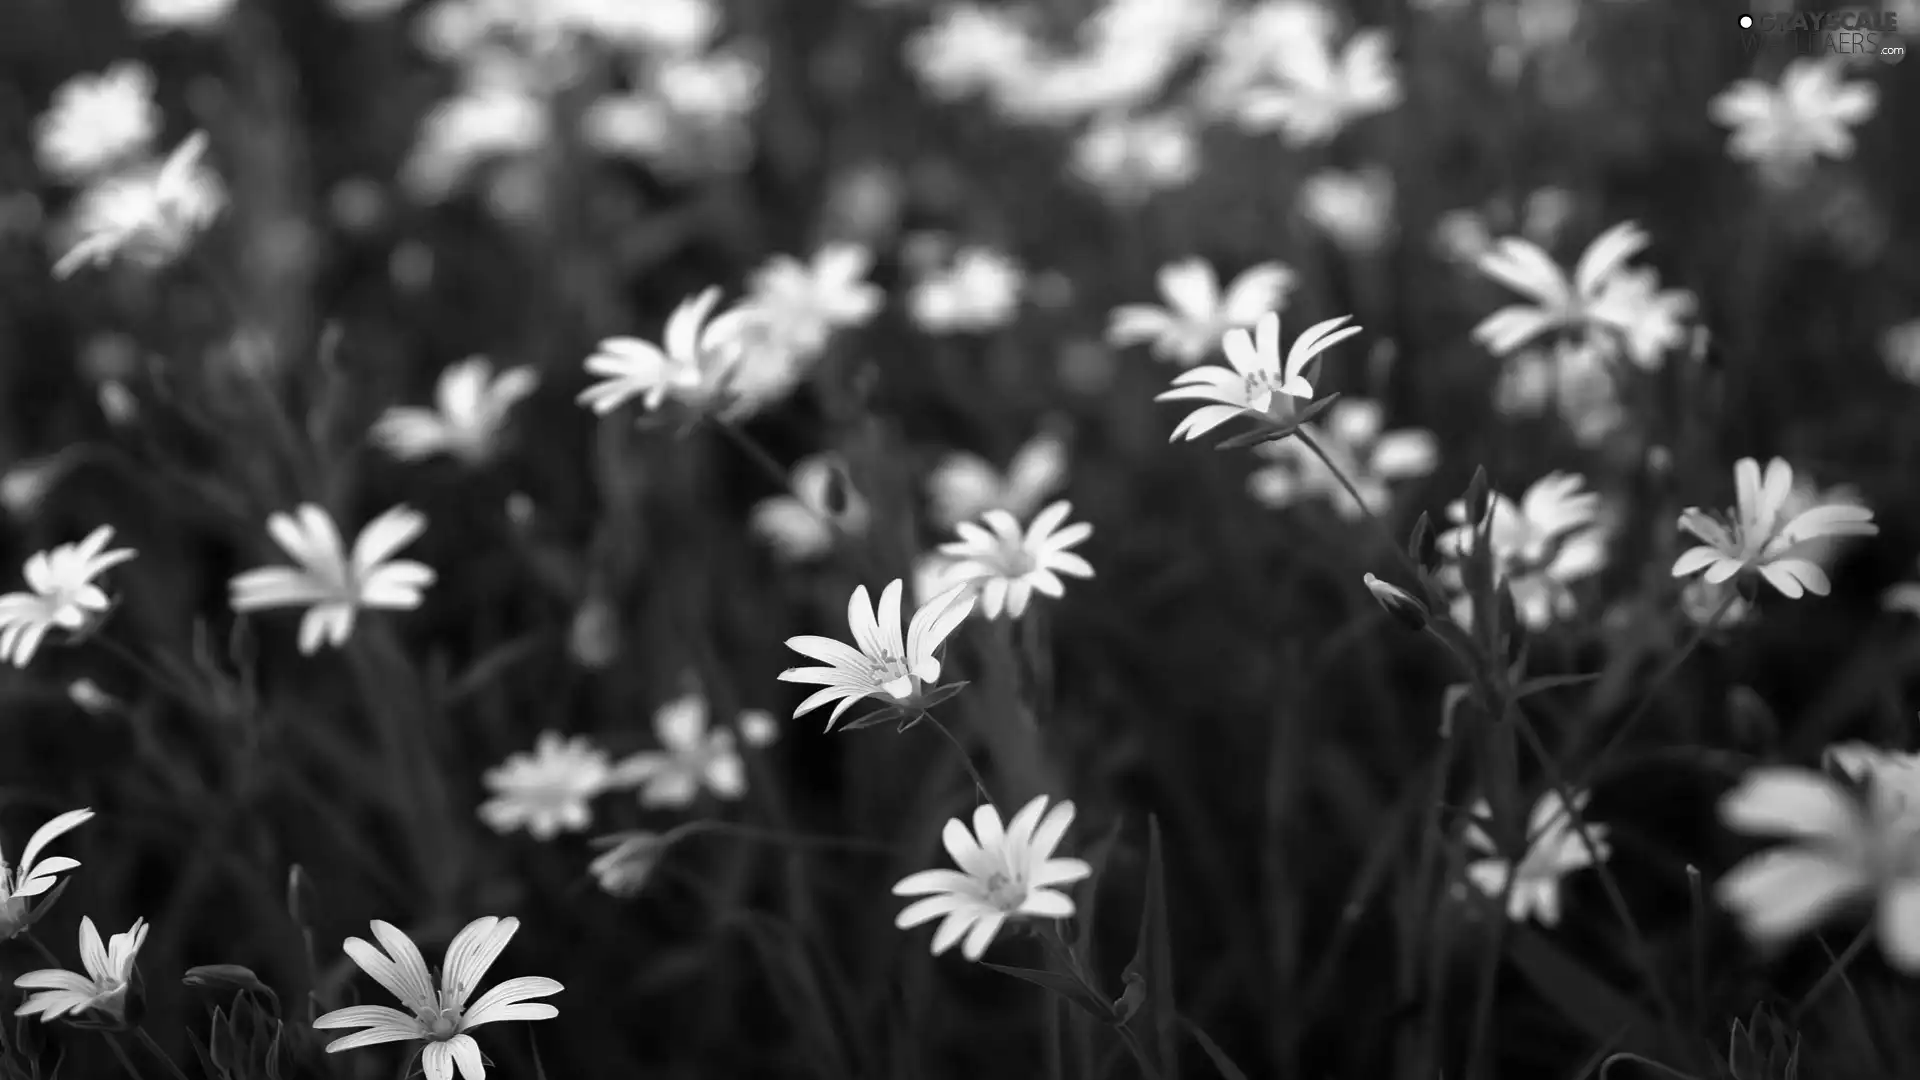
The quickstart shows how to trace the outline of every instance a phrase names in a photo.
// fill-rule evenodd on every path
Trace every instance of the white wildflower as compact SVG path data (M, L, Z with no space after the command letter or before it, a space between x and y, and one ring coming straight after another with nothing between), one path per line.
M1734 466L1737 505L1727 519L1718 519L1695 507L1686 508L1679 520L1679 527L1704 543L1683 552L1673 565L1673 577L1684 577L1703 572L1707 583L1724 583L1744 571L1755 571L1783 595L1793 600L1808 592L1825 596L1831 588L1826 572L1808 556L1808 542L1830 537L1875 535L1878 531L1871 509L1843 502L1812 506L1789 518L1786 512L1793 485L1793 469L1784 459L1773 458L1763 474L1755 458L1743 458Z
M1251 328L1267 314L1283 311L1298 278L1293 270L1278 262L1266 262L1247 268L1222 292L1214 269L1206 260L1195 257L1161 267L1156 280L1166 307L1146 304L1123 305L1112 312L1106 339L1117 348L1148 342L1155 356L1187 365L1197 363L1220 345L1223 335L1233 330Z
M370 430L372 439L400 460L416 460L445 453L470 465L481 465L495 453L509 411L537 388L537 376L531 367L519 366L495 374L488 359L477 356L446 367L437 382L434 408L399 406L389 408Z
M57 628L74 635L89 627L111 607L109 596L94 580L106 571L136 557L132 549L107 549L114 532L110 526L99 526L80 542L60 545L30 556L22 570L29 591L0 594L0 660L25 668L48 633Z
M232 607L238 614L287 607L307 607L298 633L298 649L309 656L325 644L339 648L349 639L359 610L413 610L421 605L423 591L435 581L435 571L420 562L392 558L426 529L425 516L405 507L394 507L367 524L348 553L333 519L318 505L302 504L293 514L273 513L266 525L273 540L298 565L261 567L235 575L230 587Z
M115 1025L126 1020L127 1000L135 973L136 957L150 929L144 919L137 919L127 932L114 935L104 943L91 919L83 915L79 932L79 946L85 974L61 969L44 969L27 972L14 980L15 987L33 991L17 1009L16 1016L37 1016L43 1021L84 1014L98 1014Z
M498 834L524 828L535 840L548 841L560 833L585 829L592 823L591 801L609 787L613 771L607 754L583 736L567 738L549 729L538 736L533 753L517 752L483 775L483 783L492 796L478 808L480 819Z
M1190 369L1173 378L1173 388L1158 395L1155 401L1204 401L1175 427L1170 440L1195 439L1246 413L1269 414L1279 398L1312 399L1315 390L1303 373L1307 365L1327 349L1361 332L1359 326L1346 326L1352 316L1342 316L1312 325L1295 340L1283 363L1280 350L1280 320L1278 314L1270 313L1260 318L1253 333L1238 328L1223 335L1222 347L1230 367L1210 365Z
M1060 575L1089 579L1095 575L1091 564L1071 550L1092 535L1092 526L1083 522L1062 526L1072 509L1069 503L1060 500L1043 509L1023 531L1017 518L1003 510L988 510L978 522L962 522L956 527L961 540L942 545L939 552L955 561L946 571L952 584L965 584L979 591L981 612L989 619L1022 617L1034 592L1057 599L1066 591Z
M912 701L922 688L938 680L942 666L935 652L972 610L975 598L962 586L924 603L914 614L903 638L901 628L902 581L896 580L886 585L877 607L872 604L866 586L858 586L851 595L847 614L854 646L821 636L803 635L787 639L788 648L828 666L786 669L778 677L782 681L823 685L794 710L795 718L834 702L838 702L828 721L828 730L858 701L871 696L901 703Z
M97 75L76 75L57 89L48 108L36 123L36 155L42 170L67 182L86 182L145 156L159 129L162 117L153 99L154 77L144 64L123 60Z
M1075 816L1074 804L1065 800L1048 809L1047 795L1033 798L1004 825L996 808L984 803L974 811L972 831L958 818L948 820L941 838L957 869L934 869L911 874L893 886L894 895L922 897L899 912L895 926L904 930L938 919L942 920L933 937L931 951L938 956L960 943L964 957L978 962L1008 920L1035 918L1063 919L1074 915L1074 903L1061 888L1091 876L1091 865L1080 859L1053 856Z
M638 786L640 805L651 808L685 808L705 789L722 800L737 800L746 793L745 766L737 748L733 729L709 727L709 705L702 695L691 692L663 705L654 713L653 728L661 749L635 753L614 766L613 783L619 787Z
M1485 855L1466 866L1466 879L1490 898L1508 897L1507 917L1520 923L1533 917L1549 928L1557 924L1561 915L1561 880L1569 873L1595 865L1595 855L1602 861L1610 856L1606 826L1585 822L1584 815L1589 799L1587 792L1574 792L1571 815L1559 791L1548 791L1539 798L1530 813L1525 851L1516 862L1499 856L1497 847L1477 820L1468 826L1466 837L1470 846ZM1491 809L1483 799L1476 805L1473 816L1484 821ZM1577 814L1582 818L1580 831L1575 829L1573 819Z

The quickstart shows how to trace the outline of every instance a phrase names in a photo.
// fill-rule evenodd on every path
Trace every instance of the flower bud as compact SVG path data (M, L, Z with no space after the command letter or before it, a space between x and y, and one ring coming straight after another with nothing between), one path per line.
M1490 481L1484 466L1478 466L1475 471L1468 486L1464 499L1467 522L1476 526L1485 520L1490 508L1491 492Z
M1363 581L1375 599L1388 614L1415 632L1425 631L1430 619L1430 613L1425 604L1403 589L1382 580L1369 573L1364 576Z
M235 964L211 964L189 968L182 976L183 985L194 988L228 988L247 991L270 997L274 994L250 968Z

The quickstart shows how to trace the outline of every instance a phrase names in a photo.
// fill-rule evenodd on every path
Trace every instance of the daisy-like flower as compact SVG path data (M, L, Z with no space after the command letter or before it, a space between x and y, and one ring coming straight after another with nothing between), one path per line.
M85 974L61 969L44 969L27 972L15 980L16 987L35 991L16 1009L16 1016L37 1016L46 1021L82 1014L97 1014L112 1024L125 1023L127 1002L135 973L137 955L150 929L144 919L137 919L127 932L114 935L104 943L91 919L83 916L79 932L79 946Z
M1518 923L1533 918L1548 927L1558 924L1561 912L1561 880L1569 873L1592 866L1610 856L1606 827L1583 820L1589 797L1587 792L1574 792L1572 815L1558 790L1543 793L1530 812L1525 853L1516 861L1499 856L1497 847L1477 820L1468 825L1465 838L1471 847L1485 856L1470 863L1465 870L1467 880L1488 897L1508 896L1507 918ZM1474 808L1474 818L1484 821L1492 811L1483 799ZM1573 818L1580 815L1586 838L1574 827ZM1510 895L1506 892L1510 876L1513 882Z
M76 869L80 864L76 859L59 855L40 862L39 856L52 841L91 819L94 815L90 808L82 808L60 814L46 822L31 835L22 853L19 865L9 872L4 857L0 855L0 941L9 940L28 927L44 913L45 903L30 905L29 901L50 891L58 884L58 875Z
M565 738L550 729L539 734L533 753L517 752L484 774L483 783L493 796L479 807L478 816L495 832L504 834L524 827L535 840L546 842L560 833L584 830L592 821L591 800L611 786L612 766L606 753L583 736Z
M23 668L29 663L50 630L58 628L72 634L82 631L111 607L111 600L95 581L102 573L135 557L131 549L107 549L114 532L110 526L100 526L78 543L64 544L32 555L24 565L23 575L30 591L0 594L0 659Z
M1557 472L1535 481L1517 502L1500 493L1491 493L1487 509L1492 516L1487 539L1496 582L1503 582L1512 594L1517 618L1530 629L1539 630L1574 613L1571 585L1601 570L1606 562L1606 531L1602 519L1603 503L1598 493L1586 490L1584 476ZM1448 519L1456 524L1436 539L1437 549L1451 561L1439 575L1444 583L1457 588L1462 580L1460 562L1472 556L1477 525L1469 520L1465 502L1457 500L1447 507ZM1458 623L1469 625L1472 617L1471 598L1462 592L1455 597L1452 613Z
M75 76L56 90L48 108L36 123L36 155L42 169L54 177L69 182L89 180L146 155L160 125L160 112L153 99L154 81L151 71L140 63L123 60L100 74Z
M988 247L973 246L960 248L944 267L930 268L913 286L907 298L910 317L922 330L932 334L990 332L1009 323L1018 309L1027 276L1019 265L1009 257Z
M1315 390L1302 373L1309 362L1336 344L1361 332L1359 326L1346 326L1353 316L1342 316L1312 325L1295 340L1282 366L1279 315L1270 312L1260 318L1253 333L1241 328L1226 332L1221 345L1231 368L1211 365L1186 370L1173 379L1173 388L1156 396L1156 401L1192 400L1206 402L1177 424L1169 441L1193 440L1248 412L1267 415L1274 407L1276 395L1305 400L1313 397Z
M988 510L978 522L962 522L956 527L960 540L942 545L938 551L955 561L948 570L951 583L963 583L979 591L981 611L989 619L1022 617L1034 592L1056 599L1065 594L1060 575L1091 579L1094 568L1083 558L1070 550L1091 536L1093 527L1083 522L1062 526L1072 509L1068 502L1058 501L1043 509L1024 530L1012 515L1003 510Z
M1073 173L1121 208L1135 206L1159 192L1176 189L1189 183L1199 174L1200 150L1195 120L1174 110L1152 114L1113 114L1096 119L1075 141L1071 160Z
M1773 458L1763 473L1755 458L1743 458L1735 464L1736 506L1727 520L1720 520L1693 506L1682 513L1677 526L1704 543L1682 553L1672 567L1673 577L1686 577L1700 572L1711 585L1726 582L1744 571L1756 572L1783 595L1793 600L1809 592L1824 596L1831 590L1827 573L1808 554L1810 542L1827 538L1876 535L1878 531L1870 508L1846 503L1815 505L1788 519L1786 506L1793 489L1793 471L1785 459Z
M1019 448L1003 473L981 456L964 452L949 453L931 472L926 481L932 516L939 525L950 528L997 508L1023 521L1039 507L1042 500L1059 489L1065 481L1067 472L1067 448L1065 439L1055 432L1043 432Z
M553 1005L531 1001L562 992L563 986L551 978L523 976L501 982L469 1005L469 997L520 926L518 918L486 916L469 923L449 944L442 964L438 991L420 950L403 931L379 919L369 924L380 948L356 936L346 939L343 950L365 972L396 997L411 1013L380 1005L353 1006L328 1012L312 1021L315 1030L363 1029L330 1041L325 1048L328 1053L391 1042L421 1041L420 1063L426 1080L454 1080L456 1065L463 1080L485 1080L484 1061L471 1031L482 1025L502 1021L549 1019L559 1014Z
M621 761L614 769L614 783L619 786L638 786L640 804L649 808L682 808L693 802L703 788L722 800L738 800L746 791L746 774L733 729L709 726L709 706L703 695L690 692L658 708L652 722L662 749L636 753Z
M1322 6L1282 0L1257 5L1218 39L1214 65L1203 78L1202 94L1215 109L1228 115L1244 130L1254 132L1277 131L1290 146L1306 146L1324 143L1356 120L1395 109L1404 97L1385 31L1362 28L1336 48L1333 22Z
M1253 452L1272 461L1249 476L1249 490L1256 500L1270 507L1283 507L1311 497L1331 500L1337 512L1351 521L1389 509L1392 482L1430 475L1438 460L1438 445L1432 433L1421 429L1384 430L1384 411L1377 401L1343 397L1328 410L1323 425L1310 422L1302 426L1345 476L1365 503L1356 503L1332 469L1296 438L1257 444Z
M900 912L895 925L904 930L941 918L933 937L931 951L938 956L961 942L964 957L978 962L1008 919L1072 917L1075 903L1061 888L1091 876L1091 866L1081 859L1053 857L1076 813L1072 801L1061 801L1049 809L1047 795L1033 798L1004 825L996 808L984 803L974 811L972 831L959 818L948 820L941 836L948 853L959 869L934 869L911 874L892 887L896 897L921 897Z
M1521 237L1503 237L1475 262L1480 273L1527 297L1531 302L1505 306L1483 319L1472 332L1474 339L1496 356L1504 356L1548 333L1561 332L1590 341L1597 331L1607 345L1619 347L1641 367L1657 367L1664 349L1682 340L1681 319L1692 314L1693 298L1682 291L1660 292L1656 274L1648 268L1630 270L1626 264L1648 246L1649 236L1634 222L1620 222L1594 238L1577 261L1570 279L1536 243Z
M669 397L698 409L726 395L732 371L740 358L742 335L755 315L752 308L741 304L714 316L722 294L716 285L679 304L667 319L661 345L634 337L607 338L584 364L587 372L604 380L582 391L577 400L603 417L638 397L648 411L658 409Z
M835 330L865 325L879 310L885 297L880 289L866 280L874 259L868 248L854 243L835 243L818 250L808 264L788 255L777 255L756 271L749 283L749 299L779 327L796 353L817 354Z
M118 260L152 270L175 261L224 209L227 197L217 175L204 162L208 139L204 132L194 132L161 164L101 179L81 194L71 220L72 244L52 268L56 278L64 278L82 268Z
M932 23L912 36L905 45L905 60L923 87L940 100L955 101L980 93L997 99L1025 83L1042 57L1042 47L1012 9L968 3L943 4Z
M896 702L910 702L925 685L938 680L942 665L935 652L974 608L974 598L966 587L955 587L918 607L902 637L900 616L904 583L896 578L884 588L877 607L872 605L866 586L858 586L851 595L847 612L854 646L820 636L804 635L789 638L785 644L792 650L828 666L786 669L778 677L783 681L824 686L795 708L794 718L837 701L827 725L827 731L858 701L872 696Z
M1878 89L1872 82L1845 80L1843 66L1826 58L1800 57L1788 61L1775 85L1753 79L1739 79L1709 102L1708 115L1718 125L1732 129L1727 149L1730 157L1756 165L1769 178L1788 181L1803 173L1820 159L1845 160L1852 155L1856 143L1851 129L1872 117L1879 103Z
M1750 938L1764 946L1776 946L1816 926L1839 908L1860 898L1874 901L1877 942L1891 965L1909 975L1920 971L1920 841L1920 822L1909 786L1872 776L1857 795L1835 780L1814 771L1786 766L1752 770L1720 803L1720 816L1730 829L1746 834L1786 837L1790 842L1757 854L1734 867L1716 884L1716 898L1735 915Z
M1890 750L1867 743L1855 741L1828 746L1822 753L1822 764L1857 785L1889 785L1897 792L1902 805L1912 812L1920 813L1920 754Z
M484 463L496 451L508 412L537 387L537 376L531 367L514 367L495 375L490 361L478 355L447 367L437 381L434 408L399 406L389 408L374 425L370 436L397 459L411 461L445 453L473 466Z
M1293 270L1278 262L1261 263L1245 270L1222 292L1214 269L1206 260L1195 257L1161 267L1156 280L1166 307L1145 304L1123 305L1112 312L1106 338L1116 348L1147 342L1156 357L1190 366L1212 353L1228 332L1253 327L1267 314L1283 310L1298 277Z
M1303 217L1346 251L1360 253L1375 251L1393 230L1395 185L1391 171L1374 165L1353 173L1329 169L1315 173L1302 183L1299 194L1300 210Z
M749 523L753 532L773 546L778 555L792 561L810 560L828 553L841 535L858 535L866 529L870 518L869 504L847 479L845 465L836 454L816 454L795 463L791 475L792 493L768 498L755 506Z
M311 656L323 643L339 648L349 639L359 610L411 610L420 606L423 591L435 581L435 572L423 563L392 558L425 531L425 516L403 506L392 508L369 523L358 536L349 555L333 519L319 505L302 504L293 514L275 513L268 518L267 529L274 541L299 565L262 567L241 573L230 582L231 605L238 614L287 607L308 607L299 629L298 644L301 653Z

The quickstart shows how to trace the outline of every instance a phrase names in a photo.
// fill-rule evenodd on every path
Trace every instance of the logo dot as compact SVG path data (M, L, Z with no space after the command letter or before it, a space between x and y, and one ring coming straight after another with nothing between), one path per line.
M1754 18L1750 15L1741 15L1739 18L1739 26L1744 29L1751 28L1754 24Z

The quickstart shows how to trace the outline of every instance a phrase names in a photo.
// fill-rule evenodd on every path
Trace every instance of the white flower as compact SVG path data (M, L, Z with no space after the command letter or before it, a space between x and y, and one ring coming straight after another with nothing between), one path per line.
M975 600L964 587L956 587L924 604L914 613L903 639L901 631L902 582L897 579L886 586L875 608L864 585L856 587L849 600L848 615L854 646L820 636L804 635L787 639L788 648L829 666L787 669L778 676L781 681L817 684L825 687L805 699L792 714L796 718L832 702L839 701L828 721L828 731L855 702L868 697L883 697L896 702L910 702L924 685L938 680L942 666L935 651L971 612Z
M1267 262L1245 269L1222 294L1213 266L1197 257L1160 267L1156 280L1167 307L1144 304L1123 305L1112 312L1106 338L1115 348L1149 342L1155 356L1188 365L1198 362L1220 345L1223 335L1233 330L1251 328L1267 314L1282 311L1298 277L1293 270L1278 262Z
M203 161L209 140L203 131L186 138L162 164L106 177L84 191L76 204L70 227L75 239L53 268L54 275L61 279L86 266L102 264L118 259L137 266L155 268L174 262L224 208L227 197L217 175Z
M822 247L807 264L789 255L777 255L755 272L749 283L749 297L800 354L818 353L836 329L864 326L879 310L885 297L879 288L865 280L873 262L871 252L861 244L837 243Z
M1199 174L1200 148L1193 120L1174 111L1149 115L1112 114L1096 120L1075 140L1071 161L1074 174L1114 202L1123 206L1135 205L1158 192L1179 188L1191 182Z
M171 30L202 31L216 29L226 20L239 0L127 0L127 18L135 28L151 32Z
M1808 556L1807 542L1826 537L1877 535L1870 508L1840 503L1811 506L1789 519L1785 510L1794 484L1791 466L1781 458L1773 458L1763 475L1757 460L1743 457L1734 467L1737 505L1728 520L1720 520L1692 506L1682 513L1677 527L1704 542L1682 553L1673 565L1673 577L1684 577L1703 572L1706 582L1719 584L1746 570L1757 572L1787 598L1798 598L1808 592L1824 596L1831 590L1826 572Z
M928 26L916 32L906 43L904 57L919 82L938 99L952 101L980 93L997 99L1024 84L1040 57L1040 45L1011 8L982 6L971 2L943 5Z
M20 989L34 990L16 1010L16 1016L39 1016L43 1022L83 1013L101 1013L115 1022L125 1021L126 1002L138 954L150 928L144 919L137 919L127 932L113 935L104 944L91 918L83 916L79 932L79 946L85 975L62 969L40 969L20 975L13 984Z
M1920 617L1920 581L1900 583L1887 589L1882 598L1883 607L1888 611L1903 612Z
M1844 81L1842 66L1822 58L1798 57L1788 61L1775 85L1752 79L1739 79L1709 102L1708 115L1717 124L1732 129L1727 151L1732 158L1753 163L1775 178L1789 179L1813 165L1820 157L1843 161L1852 155L1855 143L1851 129L1872 117L1878 105L1878 87L1866 81Z
M727 393L732 371L742 355L742 336L754 314L752 308L738 305L716 316L712 315L722 296L719 287L710 287L679 304L669 316L663 331L662 345L634 337L616 337L601 341L598 351L585 362L586 371L604 380L583 391L576 399L603 417L636 398L642 398L643 407L654 411L670 398L696 408L712 403Z
M1004 510L1022 521L1036 510L1044 498L1058 490L1065 482L1067 470L1066 440L1056 433L1044 432L1035 436L1015 453L1004 474L981 456L963 452L949 453L930 473L926 481L932 517L942 527L949 528L993 509Z
M614 783L620 786L638 786L640 804L649 808L682 808L693 802L703 788L724 800L738 800L746 791L746 770L737 749L735 732L727 728L709 728L708 703L699 693L689 693L662 706L654 714L653 727L662 749L635 753L615 766Z
M1327 141L1357 119L1396 109L1403 97L1388 35L1377 29L1359 29L1341 49L1334 46L1334 23L1329 13L1318 4L1281 0L1256 6L1218 37L1213 65L1203 77L1201 94L1210 106L1250 132L1278 131L1291 146L1309 146Z
M79 861L65 856L56 856L40 861L39 856L52 841L92 819L94 812L87 807L60 814L41 825L30 837L22 852L18 866L9 871L4 858L0 856L0 941L9 940L39 917L39 910L27 902L33 898L45 894L57 884L58 875L79 867Z
M816 454L802 459L792 467L792 493L770 497L754 506L749 525L755 534L769 543L781 557L795 562L817 558L828 552L841 535L858 535L866 530L870 517L869 504L845 476L845 465L836 454Z
M1920 847L1920 821L1907 786L1870 777L1860 798L1820 773L1798 768L1773 767L1754 770L1720 802L1720 815L1730 829L1747 834L1785 836L1792 841L1751 857L1728 872L1716 885L1716 898L1734 914L1750 937L1765 946L1778 945L1814 927L1841 906L1864 896L1876 902L1876 941L1891 964L1905 974L1920 972Z
M238 574L230 583L231 604L237 614L292 606L308 608L299 629L298 644L301 653L311 655L324 643L342 648L350 636L359 610L413 610L421 604L423 591L435 581L435 571L419 562L391 558L425 531L425 516L404 506L392 508L369 523L357 537L349 557L337 527L326 511L314 504L302 504L293 514L275 513L268 518L267 532L298 565L261 567Z
M486 461L496 449L508 412L537 387L537 376L531 367L515 367L494 375L490 361L477 356L449 366L442 373L436 385L435 408L398 406L389 408L375 424L370 436L396 458L412 461L444 453L475 466Z
M1810 508L1826 505L1839 505L1865 508L1865 502L1858 490L1851 485L1841 484L1822 488L1805 475L1796 476L1780 509L1780 520L1791 521ZM1797 555L1824 569L1830 569L1843 547L1852 538L1847 535L1807 538L1799 543Z
M1649 269L1628 270L1627 263L1646 248L1650 237L1633 222L1620 222L1597 236L1579 257L1570 280L1539 246L1521 237L1504 237L1477 260L1476 268L1486 276L1528 297L1532 302L1505 306L1483 319L1473 330L1473 338L1495 355L1504 356L1542 336L1556 331L1589 336L1596 330L1613 336L1608 343L1621 347L1635 363L1645 368L1657 367L1664 351L1683 340L1681 321L1693 313L1694 299L1683 291L1660 292L1656 274Z
M958 587L964 594L977 598L977 591L968 586L953 580L955 560L936 551L925 552L917 557L912 568L912 596L916 604L924 604Z
M29 592L0 594L0 660L25 668L49 631L57 627L71 634L82 630L111 607L110 597L94 582L102 573L135 557L131 549L107 549L114 532L110 526L100 526L78 543L63 544L30 556L22 570Z
M532 753L517 752L483 775L483 784L493 796L479 807L479 817L496 832L504 834L524 827L537 841L548 841L560 833L584 830L592 821L590 801L609 787L613 771L606 753L584 737L563 738L557 731L541 731Z
M1023 531L1017 518L1003 510L988 510L978 522L961 522L956 528L961 540L941 545L939 552L955 561L948 569L950 583L965 584L979 591L981 611L989 619L1022 617L1035 591L1054 599L1064 595L1065 587L1059 575L1091 579L1094 570L1085 559L1069 550L1090 537L1093 527L1083 522L1061 527L1072 509L1069 503L1060 500L1043 509Z
M1476 820L1466 828L1467 844L1487 856L1471 862L1465 870L1468 881L1490 898L1508 897L1507 918L1518 923L1533 918L1550 927L1558 923L1561 912L1561 881L1568 873L1594 865L1596 853L1601 861L1610 856L1606 826L1586 822L1583 817L1590 796L1585 792L1574 792L1572 815L1559 791L1548 791L1539 798L1530 813L1525 852L1516 863L1497 854L1498 848ZM1492 812L1484 799L1474 809L1474 818L1485 820ZM1574 829L1573 816L1581 816L1582 831ZM1510 895L1507 891L1508 877L1514 878Z
M1528 348L1508 358L1494 386L1494 407L1507 416L1534 417L1554 410L1580 446L1598 447L1628 423L1629 415L1621 399L1607 350L1590 341L1560 341L1546 348Z
M48 108L36 123L36 153L41 168L56 178L69 182L87 181L145 155L160 128L161 114L153 99L154 81L151 71L141 63L123 60L100 74L74 76L56 90Z
M1913 385L1920 386L1920 318L1915 318L1892 327L1883 334L1880 343L1880 356L1888 371L1896 378Z
M1091 866L1081 859L1053 857L1075 814L1073 803L1065 800L1048 809L1048 796L1034 797L1004 825L994 806L982 803L974 812L972 831L958 818L948 820L941 839L958 869L934 869L911 874L892 887L895 896L921 896L897 915L896 926L904 930L937 919L943 920L933 935L931 951L938 956L961 942L964 957L978 961L1009 918L1071 918L1075 903L1060 888L1091 876Z
M912 287L907 298L910 317L920 329L929 333L986 332L1005 326L1017 311L1026 277L1019 265L1004 254L982 246L961 247L945 267L930 268Z
M1190 369L1173 378L1173 388L1156 396L1155 401L1195 400L1205 402L1177 424L1169 441L1194 440L1246 412L1266 414L1274 407L1276 395L1311 400L1315 390L1302 373L1309 362L1332 346L1361 332L1359 326L1344 326L1353 316L1342 316L1312 325L1295 340L1282 367L1280 348L1280 319L1275 312L1261 316L1253 333L1241 328L1225 333L1221 345L1231 368L1210 365Z
M1307 178L1301 185L1299 194L1301 215L1341 247L1353 252L1369 252L1378 248L1393 229L1395 186L1392 173L1385 168L1373 166L1354 172L1324 169Z
M468 1004L478 984L520 926L518 918L486 916L472 921L449 944L441 967L439 991L420 951L406 934L385 921L373 920L370 925L381 949L356 936L346 939L343 950L363 970L397 998L411 1013L385 1006L361 1005L331 1011L313 1020L315 1030L362 1029L327 1043L327 1053L392 1042L425 1041L420 1057L425 1080L453 1080L456 1067L464 1080L485 1080L484 1059L470 1031L482 1025L502 1021L549 1019L559 1014L555 1006L530 1000L562 992L563 986L551 978L522 976L506 980Z
M735 726L743 743L749 747L759 749L769 747L778 740L781 731L777 722L769 712L759 709L745 709L736 717Z
M1431 474L1438 460L1438 444L1431 432L1420 429L1384 430L1384 411L1377 401L1345 397L1329 408L1323 424L1308 423L1302 426L1358 492L1365 504L1356 503L1332 470L1297 438L1257 444L1253 452L1272 461L1249 476L1249 490L1256 500L1269 507L1283 507L1307 498L1330 499L1339 515L1357 521L1370 512L1381 515L1391 506L1390 483Z
M1646 371L1658 368L1667 353L1681 348L1688 339L1688 324L1697 311L1697 298L1689 290L1660 288L1658 272L1646 267L1623 269L1609 278L1587 311L1595 323L1615 330L1629 360Z
M1569 586L1603 569L1607 555L1601 496L1585 489L1585 477L1557 471L1542 478L1529 487L1518 503L1497 492L1490 494L1488 545L1496 582L1503 582L1512 594L1517 618L1531 630L1544 629L1556 619L1569 617L1576 608ZM1458 587L1462 579L1460 561L1472 557L1477 524L1469 521L1466 505L1457 500L1448 506L1448 518L1456 524L1437 538L1436 548L1452 561L1440 575L1448 586ZM1465 626L1471 622L1471 596L1458 594L1453 605L1453 618Z
M552 124L548 102L529 85L526 75L495 60L468 67L465 86L433 107L419 124L414 144L401 168L401 183L415 199L433 204L447 197L484 161L524 157L549 142Z
M590 861L589 870L602 890L610 895L621 898L630 898L637 895L644 887L672 841L670 836L647 830L631 830L594 839L592 844L606 849Z
M1754 605L1739 593L1737 582L1729 581L1716 585L1695 577L1682 586L1678 600L1681 612L1696 626L1730 627L1742 624L1752 614Z

